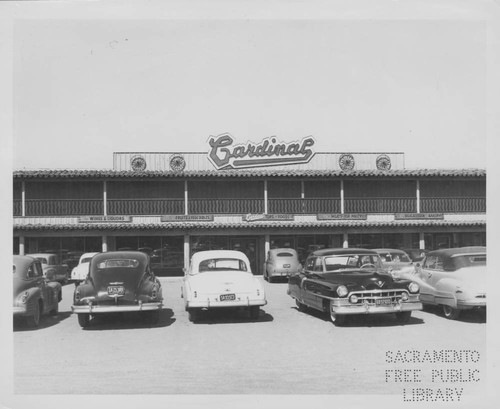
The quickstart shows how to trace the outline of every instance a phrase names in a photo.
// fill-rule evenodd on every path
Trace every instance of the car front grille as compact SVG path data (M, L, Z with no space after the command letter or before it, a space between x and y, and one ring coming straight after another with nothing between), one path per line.
M402 294L408 292L404 290L373 290L371 291L358 291L350 293L348 297L353 296L351 295L356 295L358 298L357 304L376 304L376 299L386 299L390 298L392 303L397 303L402 298Z

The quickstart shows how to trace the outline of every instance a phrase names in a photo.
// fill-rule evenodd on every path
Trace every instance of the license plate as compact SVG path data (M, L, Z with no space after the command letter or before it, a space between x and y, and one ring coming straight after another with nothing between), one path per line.
M383 298L381 299L376 299L376 305L391 305L392 303L392 302L391 298Z
M222 294L224 295L220 295L220 301L231 301L235 300L235 294Z
M123 286L108 286L107 290L109 296L120 296L125 294L125 290Z
M289 264L283 264L283 268L289 268L292 266Z

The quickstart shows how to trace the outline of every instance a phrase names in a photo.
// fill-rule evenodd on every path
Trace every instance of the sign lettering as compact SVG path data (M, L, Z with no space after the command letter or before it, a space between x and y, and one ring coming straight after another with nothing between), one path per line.
M104 222L131 222L131 217L129 216L80 216L82 217L78 217L78 222L81 223Z
M270 137L257 144L250 142L243 144L233 145L233 138L228 134L222 134L216 137L210 137L209 140L210 149L208 153L208 158L217 170L226 169L240 169L256 167L288 165L309 162L315 154L312 148L315 142L314 138L310 137L306 137L299 142L294 142L286 143L277 141L276 137Z
M202 221L213 221L215 216L211 215L163 215L165 216L161 216L161 222L174 222L195 221L197 222Z

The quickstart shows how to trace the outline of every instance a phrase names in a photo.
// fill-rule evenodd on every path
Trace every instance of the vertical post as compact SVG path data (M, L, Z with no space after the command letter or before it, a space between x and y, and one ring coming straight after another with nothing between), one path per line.
M348 238L348 233L343 233L343 248L347 248L349 247Z
M21 201L21 216L26 216L26 212L25 195L25 181L22 181Z
M306 207L304 199L305 197L304 180L301 180L301 204L300 209L301 207L301 212L304 213L306 212Z
M425 243L424 234L423 232L419 232L419 248L421 249L425 249Z
M184 182L184 214L187 215L188 215L189 211L188 202L188 182L186 179Z
M268 191L267 180L264 180L264 214L268 214Z
M102 236L102 252L107 252L108 250L108 237L106 236Z
M19 239L19 255L25 255L25 236L20 236Z
M344 204L344 181L342 178L340 181L340 196L341 214L344 214L344 209L345 211Z
M416 182L416 212L419 213L420 213L420 184L418 179Z
M107 216L107 183L106 179L103 183L103 212L104 216Z
M190 252L190 236L187 234L185 234L184 237L184 268L187 269L189 268Z
M269 234L265 234L265 253L264 257L267 258L267 255L270 249L270 236Z

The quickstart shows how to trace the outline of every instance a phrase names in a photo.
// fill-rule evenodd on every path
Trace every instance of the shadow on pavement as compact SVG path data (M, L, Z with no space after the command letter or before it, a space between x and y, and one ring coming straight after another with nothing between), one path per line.
M44 315L40 318L40 322L38 327L29 327L25 321L24 317L20 317L14 318L13 325L13 329L15 332L28 331L38 330L51 327L57 325L62 321L68 318L73 313L69 312L60 312L54 315Z
M267 313L261 308L260 313L258 319L251 319L247 311L243 309L214 309L201 312L200 318L193 324L230 324L248 322L270 322L274 320L273 316Z
M482 324L487 322L486 314L486 310L463 310L455 321L462 322ZM439 306L435 306L425 305L423 312L431 314L441 317L446 320L447 318L444 317L443 309Z
M359 314L348 316L346 322L340 327L386 327L416 325L423 324L425 320L412 316L407 323L402 323L398 321L395 314L389 313L384 313L382 314ZM331 321L328 314L308 307L304 312L300 312L297 307L291 307L301 313L316 317L324 321Z
M85 331L108 330L117 330L141 328L158 328L167 327L173 324L176 320L173 316L173 311L170 309L161 309L158 323L154 324L150 323L147 317L139 312L123 312L104 314L97 314L93 316L90 322L90 325L84 328ZM76 313L74 316L75 322L77 321Z

